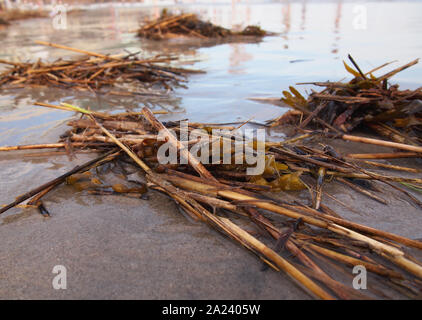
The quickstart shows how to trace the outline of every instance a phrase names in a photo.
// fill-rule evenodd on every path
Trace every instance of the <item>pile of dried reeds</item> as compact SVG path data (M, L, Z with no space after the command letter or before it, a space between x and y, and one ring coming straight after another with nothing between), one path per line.
M23 10L19 9L15 8L17 9L9 9L2 11L0 11L0 24L8 25L12 21L28 19L35 18L44 18L49 16L48 12L43 10Z
M264 143L265 169L262 175L250 177L246 173L249 164L224 164L220 162L204 165L192 154L192 142L183 142L178 124L173 122L161 123L147 107L140 112L129 112L113 115L91 111L67 104L59 106L38 104L43 106L79 112L84 116L70 122L71 129L63 135L59 144L3 147L0 151L26 149L51 148L65 148L70 156L80 148L99 152L100 156L39 187L19 197L10 204L0 209L0 214L30 198L29 204L34 205L44 214L49 214L42 202L42 197L54 188L65 182L72 184L82 179L92 179L88 192L104 194L125 194L138 197L145 192L147 187L163 192L171 198L193 218L207 223L254 253L268 266L275 270L284 272L314 297L325 299L348 299L389 298L388 294L382 291L391 290L410 298L420 297L422 290L422 264L408 253L406 247L422 249L422 242L349 221L322 203L322 190L329 179L337 179L378 201L384 201L381 197L355 183L356 179L368 181L379 181L402 191L420 206L419 201L410 194L396 186L394 181L420 185L421 179L390 176L363 169L353 161L353 155L341 156L331 146L313 147L306 144L310 133L279 143L261 142L253 139L247 143L254 152L258 152L258 146ZM121 161L145 172L146 183L135 187L126 185L103 186L99 179L82 173L111 161ZM342 281L328 271L332 266L349 279L352 266L363 266L378 281L370 281L365 293L351 288L352 281ZM185 159L185 164L159 164L157 150L165 142L177 150L179 160ZM308 188L312 196L311 206L283 191ZM230 128L232 135L213 136L209 143L236 144L235 128ZM242 229L241 219L253 222L262 232L256 236ZM207 136L210 132L210 125L189 122L188 131L203 128ZM159 132L167 133L172 128L177 135L168 134L165 141L161 141L156 137ZM232 147L229 156L236 157ZM276 197L277 193L271 191L283 194L281 199Z
M360 126L369 127L379 134L399 143L407 143L413 145L422 145L422 88L415 90L400 90L397 84L391 85L388 80L396 74L418 63L417 59L387 73L377 77L373 73L388 65L388 63L364 73L349 54L349 59L353 64L354 68L344 63L345 69L355 77L349 82L323 82L301 83L302 84L310 84L326 88L320 92L312 92L306 100L294 87L290 87L290 92L284 91L284 96L281 100L298 111L286 115L273 121L273 125L281 124L285 121L299 122L292 114L304 114L303 121L298 125L301 129L314 122L332 131L339 132L349 132Z
M165 11L163 11L160 17L152 21L147 21L138 31L138 36L144 38L159 40L183 36L194 37L205 39L212 38L222 38L244 36L256 36L261 37L267 35L268 33L257 26L247 26L243 31L237 32L200 20L197 15L191 13L175 15L169 14Z
M85 57L74 60L67 60L59 59L51 63L46 63L39 60L35 63L23 62L13 62L0 60L0 63L11 65L7 70L0 74L0 86L8 85L15 87L44 86L93 91L107 93L103 89L117 88L121 91L136 93L141 89L155 87L169 89L179 86L183 86L187 73L196 73L200 71L162 65L178 58L172 57L156 57L145 59L138 58L136 52L123 55L106 55L41 41L35 41L39 44L72 51L84 54Z

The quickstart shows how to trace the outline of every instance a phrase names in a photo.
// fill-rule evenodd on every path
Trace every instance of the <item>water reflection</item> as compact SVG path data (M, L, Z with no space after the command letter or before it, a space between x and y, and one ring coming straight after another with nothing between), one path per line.
M338 47L340 38L341 40L340 33L340 25L342 14L342 1L339 1L337 5L335 18L334 29L334 39L333 48L331 52L334 54L337 54L338 52Z

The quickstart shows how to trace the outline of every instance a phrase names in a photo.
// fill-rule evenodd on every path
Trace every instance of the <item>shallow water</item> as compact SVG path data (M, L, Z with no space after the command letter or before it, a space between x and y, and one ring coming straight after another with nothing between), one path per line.
M101 9L70 13L67 18L67 30L53 30L52 19L38 19L21 21L0 32L2 43L0 58L25 60L50 59L77 55L67 51L35 45L34 40L50 41L88 50L109 53L118 53L125 49L133 52L144 50L145 55L161 52L182 54L185 59L198 61L191 66L207 73L190 77L189 89L177 89L167 107L175 106L186 111L185 116L193 121L210 122L244 121L253 118L258 121L270 119L283 113L285 109L247 100L251 97L279 97L288 86L300 82L338 80L348 76L341 62L350 53L358 62L363 70L369 70L388 61L399 60L393 66L387 67L385 71L422 56L422 44L420 40L422 29L422 2L382 1L364 3L367 17L366 30L361 30L354 27L355 20L363 2L343 1L283 1L279 3L251 2L217 5L197 4L175 7L175 10L196 12L206 19L229 28L256 24L280 35L267 37L257 43L232 43L201 47L201 42L172 41L159 43L138 39L134 33L141 19L146 16L159 14L161 7L136 6L129 8L110 7ZM33 116L32 102L38 101L59 102L66 101L98 109L120 109L124 107L141 107L145 99L98 98L76 92L62 92L35 89L4 94L0 98L1 144L30 143L32 138L40 138L39 124L45 129L54 125L54 119L60 120L69 115L58 112L37 110ZM397 75L394 79L404 88L415 88L419 86L422 73L422 65L417 65ZM303 93L310 88L299 86ZM176 114L172 119L182 117Z
M75 56L71 52L34 45L33 40L43 40L103 53L119 53L123 48L133 52L142 50L146 56L161 52L182 54L187 66L207 71L189 78L188 89L179 89L163 98L94 96L90 93L50 89L0 90L0 145L9 145L54 142L66 128L65 123L73 113L32 106L33 102L70 103L98 110L118 111L127 108L140 108L146 103L158 110L164 108L177 113L161 116L161 120L186 118L201 122L264 121L282 114L287 109L247 99L253 97L280 97L281 91L298 82L336 80L348 77L341 62L350 52L365 71L389 61L398 60L394 67L422 56L422 3L415 1L364 2L360 1L283 1L279 3L246 1L232 4L193 4L175 7L179 10L196 12L204 18L227 27L244 27L249 24L258 24L265 29L280 34L264 38L261 42L214 44L209 41L174 41L157 43L136 38L135 31L141 18L152 14L159 15L161 7L135 6L131 8L110 7L69 14L66 30L53 30L51 19L37 19L18 22L0 32L2 43L0 59L36 60ZM52 215L51 219L45 220L33 210L13 209L2 217L0 228L0 265L0 298L241 298L248 299L271 298L304 298L308 297L283 275L260 271L261 265L257 259L206 226L188 221L185 216L175 214L177 207L163 195L152 193L150 201L111 197L84 196L67 187L62 187L46 197L45 202ZM420 211L396 193L391 193L388 207L369 201L333 183L327 190L359 211L361 215L352 214L335 202L325 199L327 205L355 221L414 238L422 238ZM55 177L89 158L83 154L71 163L66 157L22 157L20 153L2 153L0 157L0 203L6 203L31 188ZM51 269L56 263L69 266L71 288L66 292L57 292L51 289ZM417 65L393 78L404 88L415 88L421 85L422 65ZM353 25L356 5L366 6L368 22L366 30L356 30ZM361 152L372 152L373 147L359 146ZM359 147L350 143L348 148Z

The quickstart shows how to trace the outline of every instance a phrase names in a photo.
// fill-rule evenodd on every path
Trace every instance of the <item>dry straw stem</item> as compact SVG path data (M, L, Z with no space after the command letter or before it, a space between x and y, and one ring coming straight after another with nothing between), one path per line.
M362 188L347 180L340 177L338 177L335 179L342 183L347 185L351 188L377 201L386 205L387 205L387 201L381 198L369 191Z
M62 49L79 53L84 54L90 56L94 56L103 59L110 59L120 61L122 59L111 56L101 54L89 51L79 49L66 46L58 44L48 42L44 41L36 40L35 43L46 46Z
M306 100L294 87L289 87L290 91L283 91L284 97L280 100L308 116L301 124L298 116L291 114L287 117L280 117L273 120L273 126L285 123L299 122L298 129L302 129L314 120L333 133L333 137L339 137L344 140L377 145L421 153L422 149L419 138L421 127L419 102L422 98L422 92L421 88L414 90L399 90L399 85L390 85L387 80L394 75L418 63L419 58L378 78L371 73L389 64L384 65L364 74L354 59L348 55L354 69L343 62L347 72L355 77L347 83L335 82L315 82L310 84L326 87L322 92L312 92ZM345 133L350 132L361 126L370 127L382 136L386 136L395 142L353 136Z
M106 55L41 41L37 41L37 43L88 55L81 58L70 60L59 59L50 63L39 60L35 63L29 62L16 63L0 60L0 63L5 63L12 66L0 74L0 86L6 85L18 87L37 86L53 86L63 88L68 88L99 93L117 94L111 88L122 85L131 86L135 89L124 93L131 96L139 94L160 96L164 92L150 92L152 88L160 88L169 90L176 86L184 86L187 74L202 72L197 70L191 70L161 65L178 59L174 57L153 57L141 60L136 54L116 55ZM147 88L147 93L142 89ZM138 92L140 87L142 91Z
M403 279L403 276L399 273L393 270L387 269L373 263L369 262L343 254L337 252L314 244L305 242L303 241L299 241L300 244L304 246L305 250L309 248L318 252L319 253L324 255L337 261L343 262L352 267L359 265L363 265L368 270L383 276L394 278Z
M183 36L196 37L203 39L216 38L228 38L234 40L240 37L249 36L261 37L270 34L257 26L247 26L242 32L236 32L199 19L197 15L190 13L186 14L174 15L163 12L159 18L140 27L138 31L138 36L144 38L159 40Z
M157 136L152 134L147 134L143 135L139 134L140 135L124 135L120 138L119 138L121 142L135 144L141 144L146 140L157 140ZM87 135L73 134L71 138L74 141L89 141L94 142L113 143L113 140L109 138L99 134Z
M250 215L254 222L268 231L271 236L277 240L278 244L280 240L284 241L284 246L308 268L313 272L313 277L322 282L341 298L344 299L367 299L365 295L361 294L337 281L333 279L326 273L299 248L293 241L290 236L294 233L293 228L288 235L282 234L280 232L274 225L257 210L253 208L244 208Z
M55 109L63 110L68 111L74 112L77 111L73 108L68 106L65 105L67 104L57 105L49 104L47 103L35 102L34 105L39 106ZM110 115L103 113L92 111L89 112L99 118L104 119L108 119L112 118Z
M193 17L194 15L193 13L189 13L187 14L183 14L176 16L171 16L166 19L158 20L155 21L141 28L144 30L148 30L159 25L161 28L169 24L177 21L183 19L190 17Z
M268 190L250 182L242 171L245 167L235 167L242 170L228 180L216 180L206 168L190 163L190 168L185 166L170 166L173 170L168 169L166 174L156 173L165 170L165 166L157 164L156 169L150 168L146 161L151 161L155 166L157 149L161 145L156 140L156 130L163 130L164 124L158 121L146 107L141 114L115 115L99 114L64 103L59 109L75 111L85 114L87 118L71 121L72 128L64 136L68 141L84 139L101 142L108 148L119 147L139 166L146 172L146 178L150 187L163 192L168 195L193 218L208 223L258 255L262 260L276 270L283 270L309 292L314 296L325 299L332 299L331 295L309 278L319 281L339 298L347 299L366 298L347 289L345 285L333 279L302 251L299 239L304 239L308 242L320 242L307 234L316 232L329 243L342 251L346 250L346 255L323 247L325 255L341 263L348 264L360 261L350 260L347 254L371 263L370 270L391 279L398 279L399 275L362 255L360 251L370 249L421 278L421 268L413 258L405 255L398 245L391 240L421 249L421 242L360 225L343 219L321 204L325 214L312 208L267 200L270 196L264 198L257 191ZM276 248L271 249L230 221L210 212L207 208L221 208L250 219L261 228L265 229L277 242ZM332 151L327 153L305 146L296 146L314 159L323 159L319 163L331 165L330 170L344 170L348 175L356 174L356 168L349 167L339 160L333 160ZM310 226L302 226L298 229L292 229L291 233L281 231L268 219L263 216L266 211L270 211L296 220L300 218ZM288 152L276 154L288 164L292 162L302 166L309 162L308 156L304 159L291 156L286 153L292 153L289 146L283 149ZM278 255L279 241L283 241L286 249L306 267L300 267ZM173 146L182 154L181 149L184 147L186 159L193 158L188 149L174 136ZM212 167L216 176L218 171L231 170L217 165ZM307 247L309 252L320 254L315 248ZM169 122L164 125L169 128L176 124ZM201 177L188 174L196 171ZM274 155L269 149L267 155ZM319 230L313 226L330 231ZM348 248L357 253L350 253ZM287 234L287 241L283 240Z
M356 142L375 145L394 148L413 152L422 153L422 147L420 146L407 145L407 144L393 142L382 140L362 137L350 135L340 135L343 140Z
M147 174L147 178L160 187L166 193L171 196L189 212L193 218L201 219L202 217L195 212L186 201L185 199L178 194L178 190L155 174L141 159L120 141L116 137L100 124L96 120L93 115L88 113L89 116L104 133L116 144L127 154L134 160L136 164L140 166Z

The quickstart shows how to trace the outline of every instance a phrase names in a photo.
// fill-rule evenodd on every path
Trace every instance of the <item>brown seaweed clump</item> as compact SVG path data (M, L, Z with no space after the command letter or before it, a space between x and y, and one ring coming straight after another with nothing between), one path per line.
M210 22L206 22L199 19L197 15L191 13L187 14L173 15L163 11L161 15L158 19L148 22L138 30L138 36L144 38L159 40L178 37L182 36L202 38L204 39L213 38L224 38L238 36L257 36L261 37L269 34L258 26L248 26L242 31L238 32L215 25Z

